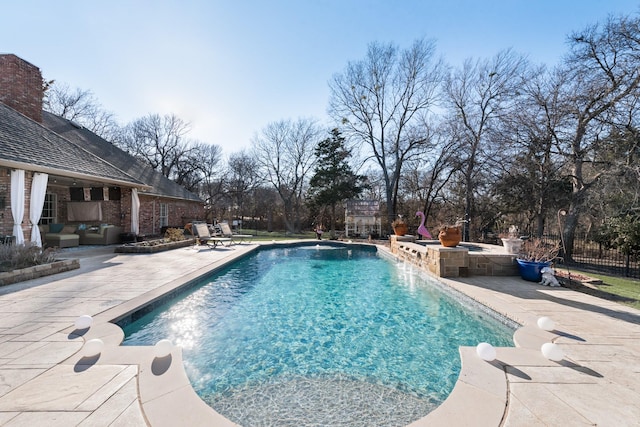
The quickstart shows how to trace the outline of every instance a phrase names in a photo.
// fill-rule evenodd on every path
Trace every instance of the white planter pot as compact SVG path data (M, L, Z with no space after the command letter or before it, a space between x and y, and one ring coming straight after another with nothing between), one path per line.
M520 251L524 242L522 239L516 238L502 238L503 245L505 249L505 251L509 254L517 255Z

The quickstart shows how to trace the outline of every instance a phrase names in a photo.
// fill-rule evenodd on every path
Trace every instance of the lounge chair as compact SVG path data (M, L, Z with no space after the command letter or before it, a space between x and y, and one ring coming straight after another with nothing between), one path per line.
M214 248L219 244L224 245L225 242L229 242L230 245L233 241L231 238L223 237L217 237L211 236L208 229L207 224L203 223L192 224L192 229L200 242L208 245Z
M233 233L228 223L219 223L218 226L221 232L221 235L226 238L231 238L234 242L241 243L245 240L250 240L255 236L248 234L239 234Z

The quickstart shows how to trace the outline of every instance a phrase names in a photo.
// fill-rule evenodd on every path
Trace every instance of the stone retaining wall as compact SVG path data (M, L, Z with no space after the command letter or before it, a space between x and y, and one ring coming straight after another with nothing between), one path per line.
M466 277L470 275L477 276L515 276L519 274L514 255L503 253L503 248L495 245L473 244L472 249L478 249L469 251L469 247L459 246L452 248L442 246L437 242L427 242L423 244L415 243L415 236L400 236L390 235L391 252L401 259L440 277Z
M148 242L131 243L122 245L115 248L115 253L136 253L140 254L145 253L155 253L173 249L186 247L194 245L196 239L189 239L158 244L151 244Z
M16 270L9 272L4 272L0 273L0 286L7 285L27 280L33 279L79 268L80 266L78 259L68 259L52 262L54 263L44 264Z

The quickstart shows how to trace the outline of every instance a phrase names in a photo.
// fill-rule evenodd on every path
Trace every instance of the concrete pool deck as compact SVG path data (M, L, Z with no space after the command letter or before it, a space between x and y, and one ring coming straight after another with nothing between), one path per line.
M256 244L244 244L214 249L186 248L152 254L113 254L113 247L63 252L64 256L80 258L80 269L0 288L0 426L117 426L236 425L218 416L195 395L181 367L181 351L176 347L167 357L155 357L153 347L119 347L122 331L108 322L127 313L144 301L150 301L213 268L252 251ZM478 277L439 280L524 326L514 335L518 348L498 348L495 362L484 362L475 356L475 348L461 348L463 370L454 391L446 402L426 417L411 424L417 426L574 426L587 425L610 426L640 426L640 311L612 302L564 288L548 288L513 277ZM540 346L549 340L558 343L566 356L561 362L549 361L541 355ZM96 357L82 354L84 341L99 336L105 343L102 353ZM74 322L82 313L94 316L94 325L86 331L75 331ZM546 332L535 327L539 316L550 316L557 324L554 332Z

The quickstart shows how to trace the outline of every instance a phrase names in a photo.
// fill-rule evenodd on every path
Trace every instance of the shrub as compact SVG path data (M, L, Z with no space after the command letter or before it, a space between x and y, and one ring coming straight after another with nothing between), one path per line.
M18 245L0 245L0 271L11 271L16 269L20 269L53 262L56 257L56 251L52 248L43 249L40 247L29 242Z
M636 212L626 212L608 219L600 228L595 238L595 241L602 244L606 248L612 248L620 250L623 254L630 254L634 255L640 253L640 213Z
M174 228L168 228L165 233L164 238L164 239L169 242L186 240L185 239L184 233L182 229Z
M553 262L558 256L560 245L556 243L545 242L538 238L533 238L525 241L517 257L521 260L535 262Z

